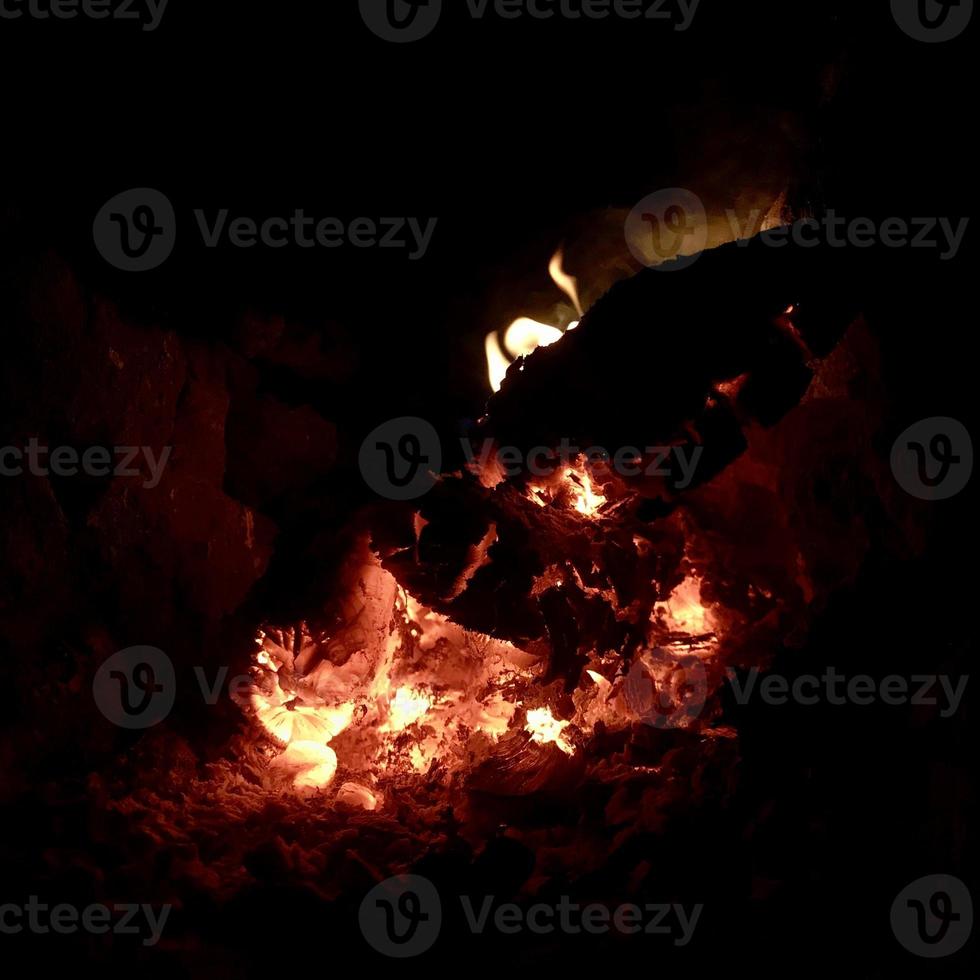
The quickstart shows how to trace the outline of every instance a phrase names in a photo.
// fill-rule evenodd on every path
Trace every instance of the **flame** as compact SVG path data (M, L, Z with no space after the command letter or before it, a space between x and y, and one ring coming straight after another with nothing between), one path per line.
M493 392L498 392L502 386L503 381L510 366L510 362L501 349L496 331L487 335L485 346L488 368L488 376L490 385Z
M696 575L689 575L671 594L665 602L657 603L654 612L671 632L698 635L713 633L715 629L715 619L710 609L703 604L701 593L702 582Z
M451 787L480 761L493 758L502 737L522 731L538 746L554 745L565 757L578 754L571 732L588 734L600 722L609 727L627 726L634 718L615 652L590 652L586 680L572 695L574 713L560 721L549 706L521 710L526 700L536 698L547 660L506 642L462 628L400 589L390 573L370 562L357 570L377 632L357 633L345 656L335 656L334 637L310 632L309 626L265 629L253 657L253 687L241 700L261 730L277 744L263 747L270 772L292 780L293 788L304 795L318 794L337 782L334 802L369 812L383 809L388 789L419 779ZM710 656L719 640L714 625L722 609L701 599L701 579L693 572L651 612L649 646L659 652L648 668L659 684L683 680L683 656ZM604 501L582 457L552 478L544 491L554 506L581 514L594 514ZM547 576L549 587L561 588L568 571L555 566Z
M583 459L579 459L574 466L566 467L562 472L558 483L546 485L530 485L528 495L532 502L541 507L545 507L557 500L567 500L570 507L583 516L594 519L608 500L596 486L589 470Z
M488 370L488 379L493 392L499 391L511 363L519 358L528 356L540 347L546 347L557 342L567 332L575 329L581 320L574 320L564 329L537 321L528 317L519 317L512 322L503 334L503 349L497 331L488 334L485 340L485 348ZM549 273L553 281L571 302L580 318L583 314L576 278L568 275L563 268L563 253L560 247L549 262Z
M546 706L538 709L532 709L527 712L526 730L531 733L532 741L539 744L554 744L563 752L570 756L574 754L574 748L563 736L564 731L571 723L555 719L550 709Z
M577 287L577 278L568 275L563 268L563 251L560 247L549 262L549 274L557 286L568 296L580 317L584 315Z
M400 687L396 691L388 706L389 715L387 723L380 728L382 732L399 732L411 726L424 717L432 707L433 699L431 695L420 690L415 691L407 687Z

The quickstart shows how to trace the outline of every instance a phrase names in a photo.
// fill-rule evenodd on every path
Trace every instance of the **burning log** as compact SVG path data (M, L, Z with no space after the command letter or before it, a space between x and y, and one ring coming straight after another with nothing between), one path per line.
M848 357L833 354L860 342L841 341L857 310L851 297L826 295L837 254L817 249L769 248L756 241L719 248L679 275L648 271L614 288L563 339L512 365L478 430L494 451L477 456L465 470L444 476L419 504L383 506L365 515L365 532L339 581L333 621L264 636L250 708L281 749L276 768L290 774L297 789L317 789L337 779L345 801L364 809L402 783L436 783L503 797L565 790L618 755L652 764L710 726L727 665L762 663L799 630L820 583L799 523L821 518L799 508L800 488L808 481L807 459L786 451L820 426L854 416L846 391ZM494 450L515 449L523 463L505 474ZM544 473L530 461L550 457L555 465ZM315 752L307 742L311 725L319 725ZM854 569L842 559L840 576Z
M379 527L374 539L386 565L412 594L470 628L506 638L528 649L543 641L553 661L548 678L564 673L573 687L582 664L581 638L616 650L635 643L643 615L686 579L692 550L690 516L705 487L749 449L750 438L776 426L803 400L823 359L837 345L858 309L852 296L828 294L827 283L839 281L838 251L790 246L774 250L757 239L706 252L695 266L677 275L648 270L612 289L564 339L513 364L500 392L491 399L479 433L496 447L514 447L525 464L547 449L559 457L561 445L605 448L605 457L587 467L578 459L541 480L525 465L505 480L485 465L460 478L446 478L417 511L421 520ZM638 452L629 476L612 464L612 456L627 446ZM495 538L477 569L466 568L473 551L492 527ZM693 474L676 463L697 459ZM463 579L467 587L451 592L450 585Z

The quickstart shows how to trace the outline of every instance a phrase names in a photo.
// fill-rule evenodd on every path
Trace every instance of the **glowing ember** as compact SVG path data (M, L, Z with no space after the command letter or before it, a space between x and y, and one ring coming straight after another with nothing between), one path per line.
M568 467L563 470L557 483L553 482L547 485L532 485L528 487L530 500L542 508L555 501L566 502L573 510L586 517L595 518L608 500L596 486L589 470L583 460L579 460L575 466Z
M346 782L340 787L336 798L338 803L342 803L369 811L377 810L381 802L379 795L368 788L359 784L351 782Z
M568 755L574 755L574 748L563 736L564 730L569 726L570 722L556 720L548 706L543 708L528 710L526 730L531 733L532 741L539 744L554 744L562 751Z
M592 517L596 515L604 504L607 503L607 498L595 489L591 478L587 471L578 472L570 470L565 473L572 493L574 509L584 516Z
M548 668L547 659L485 635L470 632L403 592L372 556L358 567L351 622L337 636L313 635L306 625L262 631L253 658L253 686L243 705L276 746L268 755L270 777L287 779L302 795L323 793L342 771L334 801L369 812L383 808L387 790L424 777L426 785L459 788L481 761L494 759L499 739L521 727L535 745L554 745L565 757L577 754L571 731L589 734L600 722L608 729L630 725L639 716L616 651L592 654L572 698L574 714L560 721L548 705L519 711L524 703L541 704L539 683ZM701 599L701 580L693 574L652 610L640 663L675 708L675 726L691 725L698 717L688 692L692 668L715 649L715 614ZM556 476L543 495L570 513L594 515L605 501L581 462ZM543 576L549 590L564 588L567 578L589 593L576 570L555 566Z
M715 629L715 621L710 609L703 604L701 593L702 581L694 575L689 575L672 593L666 602L657 603L655 607L655 616L670 632L697 636L702 635L713 634Z
M284 752L273 761L273 767L296 771L293 782L294 787L298 789L318 789L327 785L332 781L337 770L338 762L336 754L330 747L319 742L302 740L291 742Z
M414 691L406 687L402 687L397 690L394 697L389 704L389 715L388 722L382 726L381 731L390 732L399 732L413 725L427 714L432 706L433 700L432 696L421 691Z

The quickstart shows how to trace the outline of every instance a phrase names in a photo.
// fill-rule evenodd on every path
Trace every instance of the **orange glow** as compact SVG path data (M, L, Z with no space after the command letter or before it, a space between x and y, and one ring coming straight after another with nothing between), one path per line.
M698 635L713 633L715 628L715 621L710 609L703 604L701 594L701 580L693 575L689 575L672 593L665 602L658 603L655 607L655 613L660 620L671 632Z
M533 503L544 508L553 501L567 499L568 505L581 515L590 518L595 518L608 500L596 486L587 466L583 460L579 460L575 466L565 467L557 484L539 485L529 485L529 497Z
M529 710L527 714L526 730L531 733L532 741L539 744L553 744L568 755L574 755L574 748L563 736L564 731L571 723L555 719L549 707L542 708Z
M420 691L414 691L407 687L402 687L397 690L388 707L388 722L379 729L385 732L400 732L414 724L425 716L432 707L433 699L431 695Z
M541 705L539 683L547 667L547 657L460 627L401 590L389 572L370 562L357 569L358 595L354 608L363 625L353 637L311 634L307 625L262 631L253 656L253 685L242 703L254 721L254 731L268 736L260 752L277 791L285 780L299 794L369 812L383 810L390 789L396 799L405 787L423 777L427 786L456 787L479 763L496 758L497 743L521 730L533 745L554 745L564 757L577 756L575 732L587 735L600 723L613 729L636 721L617 652L588 652L588 667L571 698L573 713L560 720L549 705L522 709L525 704ZM659 652L646 669L666 691L685 677L672 654L709 656L717 643L715 609L702 599L700 578L692 572L650 615L648 648ZM582 460L554 477L543 492L549 504L582 515L596 512L603 498ZM576 569L555 564L542 577L542 588L563 588L571 583L588 594L598 588L584 585Z

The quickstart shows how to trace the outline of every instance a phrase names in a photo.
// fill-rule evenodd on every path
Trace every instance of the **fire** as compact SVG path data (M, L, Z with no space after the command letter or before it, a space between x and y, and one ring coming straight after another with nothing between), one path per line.
M575 329L580 321L575 319L564 329L537 321L528 317L519 317L511 323L504 333L502 350L497 330L487 335L485 343L489 383L494 392L499 391L512 361L527 356L540 347L547 347L561 339L565 332ZM583 316L576 278L570 276L563 270L563 254L560 248L549 262L549 273L553 281L570 300L579 317Z
M554 744L562 751L570 756L574 754L574 748L562 735L571 722L556 720L548 706L527 711L527 717L526 730L531 733L532 741L539 744Z
M371 556L357 567L358 597L352 610L359 625L349 637L311 634L308 625L260 631L252 665L253 686L242 704L268 739L264 752L271 780L285 779L302 795L322 794L336 783L335 802L369 811L382 809L388 792L424 778L426 786L442 785L450 793L464 784L468 773L495 757L500 739L521 730L535 746L553 745L566 757L576 756L579 735L588 736L600 722L607 730L635 723L638 708L616 651L593 652L572 697L573 715L558 718L555 703L542 703L548 658L458 626L399 588L392 576ZM716 611L702 598L700 577L692 573L652 610L641 652L646 671L677 705L677 726L692 725L698 714L685 693L693 666L716 649ZM606 500L581 459L557 475L542 496L572 512L594 516ZM566 574L588 593L577 571L555 567L548 587L562 589Z
M394 697L389 704L389 717L387 723L381 727L381 731L400 732L424 718L432 707L433 699L431 695L421 691L414 691L407 687L401 687L396 692Z
M568 275L563 269L563 251L560 247L549 263L549 274L555 283L571 300L579 316L584 315L578 291L578 283L576 278ZM573 329L572 325L567 329Z
M530 500L542 508L555 501L566 502L571 508L584 517L596 518L609 499L596 486L585 460L579 459L574 466L568 466L561 472L559 480L545 485L532 485L528 488Z
M710 608L705 605L702 598L702 580L692 573L674 590L666 601L657 603L654 609L654 615L659 624L671 634L685 634L692 637L713 637L716 630L716 619Z

